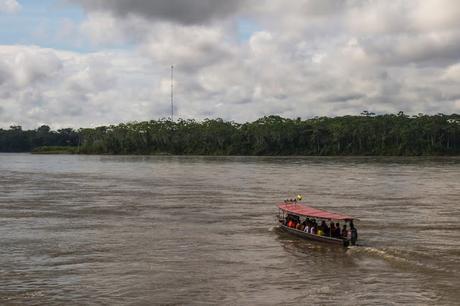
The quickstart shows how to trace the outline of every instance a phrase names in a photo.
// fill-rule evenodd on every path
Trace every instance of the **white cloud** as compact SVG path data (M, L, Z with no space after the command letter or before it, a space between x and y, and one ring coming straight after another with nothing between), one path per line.
M191 71L199 69L202 67L210 66L220 61L225 60L233 53L233 46L226 41L226 36L222 28L216 27L191 26L173 25L164 23L152 25L151 31L142 43L142 51L156 61L165 65L172 64L178 65L181 69Z
M124 33L124 29L118 20L111 15L106 13L94 13L87 16L89 17L80 25L80 30L83 36L86 36L93 44L97 46L104 45L114 45L122 43L128 40L127 33Z
M13 122L34 128L39 122L63 126L85 126L167 117L169 113L169 66L175 64L176 112L183 118L219 117L239 121L253 120L263 115L276 114L288 117L357 114L366 109L375 112L446 113L459 112L460 55L459 6L458 1L440 0L389 1L377 0L303 0L288 2L279 0L239 1L237 6L228 7L220 1L213 9L187 17L182 10L161 14L155 10L158 3L166 10L172 3L163 1L154 4L139 0L130 8L121 2L81 1L89 13L78 29L79 35L89 38L102 51L86 54L72 53L36 47L0 46L0 126L7 126ZM242 41L236 31L238 20L242 16L257 24L258 30ZM109 51L117 46L122 47L120 51Z
M15 0L0 0L0 14L3 13L13 13L17 12L21 9L21 5Z
M59 127L66 126L90 126L101 124L146 119L163 116L165 112L161 103L157 103L163 98L159 90L156 68L151 66L149 60L123 52L98 52L90 54L81 54L29 46L0 46L0 101L3 111L0 115L0 126L8 126L13 123L31 127L44 123Z
M415 28L421 31L446 30L451 30L460 27L460 20L459 16L460 12L460 2L453 0L420 0L417 1L413 11L413 20Z

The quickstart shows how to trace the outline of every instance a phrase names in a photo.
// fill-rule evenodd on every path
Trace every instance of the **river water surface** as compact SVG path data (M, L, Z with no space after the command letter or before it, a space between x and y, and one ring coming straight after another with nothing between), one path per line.
M460 158L364 158L186 157L43 156L24 154L0 154L0 305L72 305L227 304L240 305L377 304L458 305L460 296ZM358 218L359 246L348 249L301 240L280 232L275 227L276 204L299 193L304 196L304 201L316 207L353 215Z

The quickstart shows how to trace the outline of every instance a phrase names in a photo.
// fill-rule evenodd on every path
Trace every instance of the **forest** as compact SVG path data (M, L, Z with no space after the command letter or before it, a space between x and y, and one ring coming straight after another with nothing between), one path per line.
M0 152L76 153L81 154L131 154L148 155L161 154L184 155L265 155L269 156L310 155L334 156L339 155L360 155L409 156L432 155L460 155L460 114L446 115L442 114L409 116L403 113L379 115L365 111L360 116L318 117L304 120L283 118L278 116L266 116L253 122L241 123L219 119L206 119L202 121L180 119L176 121L165 119L79 129L66 128L55 131L44 125L34 130L23 130L21 126L12 126L8 129L0 129Z

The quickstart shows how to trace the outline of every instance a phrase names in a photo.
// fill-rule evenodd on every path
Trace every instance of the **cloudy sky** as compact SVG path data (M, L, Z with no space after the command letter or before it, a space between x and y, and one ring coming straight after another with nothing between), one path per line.
M427 113L460 113L460 1L452 0L165 0L0 0L0 127L7 128L14 123L30 129L46 123L54 128L91 126L168 117L170 112L170 65L175 65L175 112L180 118L218 118L243 122L274 114L292 118L357 114L364 110L380 113L403 111L410 114Z

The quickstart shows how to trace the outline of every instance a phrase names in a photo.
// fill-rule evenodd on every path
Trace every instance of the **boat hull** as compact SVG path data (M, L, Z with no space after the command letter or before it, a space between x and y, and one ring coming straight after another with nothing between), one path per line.
M297 236L304 239L316 241L331 244L340 245L346 247L350 244L347 240L339 239L312 234L292 228L286 226L280 223L279 228L282 230Z

